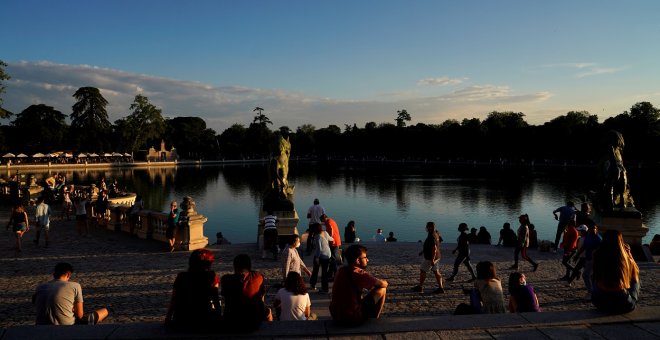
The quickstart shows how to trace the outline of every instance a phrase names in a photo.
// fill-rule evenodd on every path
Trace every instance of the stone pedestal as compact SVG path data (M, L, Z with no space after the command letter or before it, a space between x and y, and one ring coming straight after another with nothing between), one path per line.
M299 221L299 217L295 209L292 211L274 211L273 213L277 216L278 220L277 228L278 230L278 243L282 249L286 243L287 244L290 236L299 234L297 229L297 225ZM259 249L263 249L263 231L264 227L263 222L263 218L267 215L267 211L260 211L258 223L258 237L257 242Z
M180 224L180 229L178 235L181 239L179 250L191 251L203 248L208 245L208 237L204 236L203 232L204 230L204 223L208 221L207 217L195 213L194 215L189 215L187 223ZM179 245L179 242L175 243Z
M599 231L601 233L609 229L614 229L620 231L623 237L625 242L629 244L634 258L639 261L649 261L642 247L642 238L647 234L649 229L644 224L642 220L642 215L638 210L633 207L626 208L615 208L610 212L601 212L599 216L595 216L595 221L598 225Z

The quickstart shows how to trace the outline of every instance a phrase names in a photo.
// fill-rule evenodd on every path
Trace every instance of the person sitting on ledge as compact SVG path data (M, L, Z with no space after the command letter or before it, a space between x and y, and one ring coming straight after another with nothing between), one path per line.
M380 228L378 228L375 235L373 237L373 241L378 242L387 242L386 238L383 234L383 230Z
M266 292L264 282L264 277L260 272L252 271L251 260L247 254L239 254L233 259L234 274L224 274L221 279L221 290L220 294L224 297L225 307L223 318L225 324L231 331L249 331L256 330L264 320L272 321L272 316L269 310L265 309L264 298Z
M70 281L73 272L73 268L71 264L65 262L56 264L53 274L54 279L38 286L32 300L36 307L36 325L61 325L96 324L103 321L109 314L108 308L102 308L86 315L83 306L83 297L81 285L79 283Z
M613 229L609 229L604 233L601 245L593 254L593 279L592 302L598 309L610 313L626 313L635 309L639 299L640 286L639 268L633 258L629 247L624 241L620 231Z
M509 310L511 313L530 312L540 312L539 302L534 290L533 286L527 284L525 274L518 272L512 272L509 277Z
M394 236L394 232L389 232L389 236L386 238L386 242L396 242L397 240L398 239Z
M219 279L217 275L211 268L214 261L214 254L208 249L197 249L192 252L189 259L189 266L188 271L179 273L175 279L170 302L166 315L165 324L179 328L194 329L198 330L212 328L220 320L221 312L218 292L219 284Z
M388 284L386 280L379 279L366 271L368 262L367 253L367 248L361 245L354 244L348 247L345 253L347 264L341 267L337 273L332 290L332 296L329 308L333 320L340 325L349 326L355 326L363 323L370 318L379 318L385 302ZM365 289L370 291L362 298L362 290Z
M652 240L649 245L649 249L652 255L660 255L660 234L655 234Z

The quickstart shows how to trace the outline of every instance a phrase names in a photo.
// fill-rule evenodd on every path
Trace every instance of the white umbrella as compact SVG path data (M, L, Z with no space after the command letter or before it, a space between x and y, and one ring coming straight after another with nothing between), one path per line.
M112 155L114 157L122 157L123 155L121 153L113 152Z
M45 156L45 155L41 153L37 153L33 155L32 154L32 158L41 158Z
M56 157L59 155L52 153L47 153L49 154L44 155L49 158Z
M110 157L113 155L109 153L104 153L103 156L106 157Z
M129 153L124 153L124 156L127 157L131 157L133 156Z
M88 156L84 153L79 153L81 154L78 154L77 158L84 158Z
M8 153L2 156L4 158L12 158L16 157L15 154L11 153Z
M95 153L91 153L87 155L90 157L98 157L99 155Z
M72 158L73 156L73 154L69 153L64 153L63 156L67 158Z
M25 158L29 157L29 156L23 153L21 153L15 157L21 158Z

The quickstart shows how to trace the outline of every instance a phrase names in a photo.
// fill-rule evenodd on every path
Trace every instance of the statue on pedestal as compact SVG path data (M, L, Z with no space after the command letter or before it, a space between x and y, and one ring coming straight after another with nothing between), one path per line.
M606 136L606 148L605 153L601 162L601 168L604 179L600 195L599 205L603 211L611 211L615 208L621 208L634 207L634 202L631 195L625 167L623 161L623 149L625 144L622 134L614 130L610 130Z
M277 145L275 157L270 160L269 174L272 178L271 186L266 193L263 203L263 211L293 211L294 207L291 199L294 191L294 187L289 185L288 180L289 160L291 149L291 145L288 139L280 136Z

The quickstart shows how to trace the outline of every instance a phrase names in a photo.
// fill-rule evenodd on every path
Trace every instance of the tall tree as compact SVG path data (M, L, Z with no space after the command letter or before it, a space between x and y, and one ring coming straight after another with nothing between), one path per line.
M258 112L258 113L253 120L253 124L258 124L264 127L268 126L265 124L273 124L268 117L264 114L263 113L264 109L260 107L255 107L252 112Z
M398 127L405 127L406 125L406 121L411 121L411 116L407 111L406 109L402 109L397 111L397 117L395 120L397 124L395 125Z
M8 74L6 74L4 70L7 66L7 65L4 61L0 60L0 118L7 118L11 113L3 109L2 106L3 102L2 95L5 91L6 87L3 83L3 81L8 80L11 78Z
M177 149L177 153L183 158L190 159L217 159L219 151L218 142L215 136L215 131L207 127L205 121L199 117L176 117L166 121L167 127L167 136L166 140L172 144Z
M130 151L137 151L142 147L146 146L149 141L160 140L165 129L165 123L160 109L151 104L146 96L139 94L135 96L134 100L129 109L134 111L125 118L129 136L128 137L131 142Z
M111 126L106 109L108 102L101 94L98 88L90 87L81 87L75 92L73 96L78 101L72 106L71 121L72 135L77 137L78 147L85 150L92 151L104 151L104 148L108 146L107 137L110 132Z
M12 140L20 141L20 145L15 145L14 148L24 150L24 152L34 152L39 151L43 152L57 150L64 148L65 137L67 134L68 126L65 121L66 116L59 111L50 106L42 104L30 106L17 115L11 124L16 128L14 132L18 138L12 138Z

